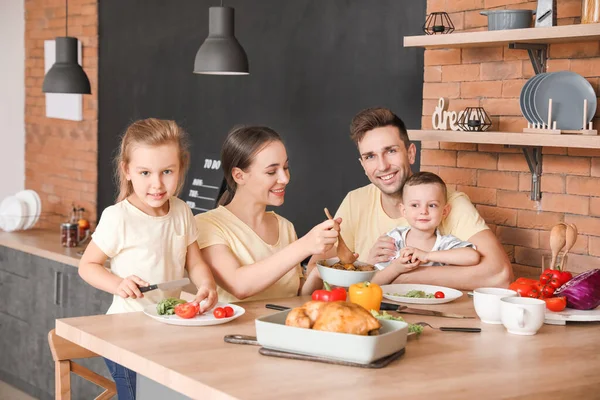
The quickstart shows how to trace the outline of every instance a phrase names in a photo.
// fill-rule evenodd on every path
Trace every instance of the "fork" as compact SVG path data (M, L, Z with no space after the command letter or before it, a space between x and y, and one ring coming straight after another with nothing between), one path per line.
M442 327L436 328L425 322L417 322L416 325L425 326L438 330L443 331L460 332L464 332L477 333L481 332L481 328L458 327Z

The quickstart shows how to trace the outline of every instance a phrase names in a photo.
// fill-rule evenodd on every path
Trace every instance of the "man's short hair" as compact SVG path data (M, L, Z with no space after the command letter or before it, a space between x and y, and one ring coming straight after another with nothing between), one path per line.
M447 188L445 183L442 178L435 174L430 172L423 171L414 174L409 177L404 184L402 190L403 196L405 188L411 186L415 186L427 184L435 184L439 185L442 189L444 199L448 198L447 197Z
M367 132L376 128L390 126L396 127L398 129L400 137L405 145L406 149L408 149L410 145L410 141L404 122L390 110L386 108L379 107L377 108L370 108L360 111L352 120L350 127L350 134L351 138L356 145L362 140Z

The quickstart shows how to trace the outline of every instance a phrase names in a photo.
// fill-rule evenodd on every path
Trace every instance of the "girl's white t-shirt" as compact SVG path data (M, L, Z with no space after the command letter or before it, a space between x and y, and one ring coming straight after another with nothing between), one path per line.
M152 285L184 277L187 247L197 240L198 230L191 210L187 204L176 197L169 199L170 207L167 215L156 217L148 215L131 204L128 200L124 200L104 210L92 238L94 242L110 259L111 273L123 278L131 275L135 275ZM123 298L115 295L107 314L111 314L140 311L149 304L154 304L167 297L179 297L180 290L165 292L158 289L145 293L142 299Z

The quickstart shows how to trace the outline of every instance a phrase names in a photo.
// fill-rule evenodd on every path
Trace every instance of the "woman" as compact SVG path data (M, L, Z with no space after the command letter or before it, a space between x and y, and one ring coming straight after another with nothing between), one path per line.
M291 222L273 212L266 212L266 206L280 206L284 203L285 190L290 178L286 149L279 135L268 127L238 127L229 133L222 147L221 159L228 188L220 202L219 208L195 216L199 231L198 243L204 259L209 264L218 285L219 302L247 301L309 294L323 284L315 268L304 281L300 262L309 256L326 252L336 243L340 220L327 220L316 226L299 240Z

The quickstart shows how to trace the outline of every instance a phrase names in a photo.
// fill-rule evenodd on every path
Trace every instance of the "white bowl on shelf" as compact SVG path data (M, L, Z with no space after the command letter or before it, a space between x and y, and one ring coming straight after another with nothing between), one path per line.
M361 282L370 281L378 270L368 271L352 271L335 269L328 267L340 261L338 257L332 258L318 261L317 265L321 278L326 282L334 286L347 287L353 284ZM365 266L369 264L355 260L354 265L359 266Z

